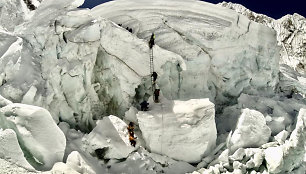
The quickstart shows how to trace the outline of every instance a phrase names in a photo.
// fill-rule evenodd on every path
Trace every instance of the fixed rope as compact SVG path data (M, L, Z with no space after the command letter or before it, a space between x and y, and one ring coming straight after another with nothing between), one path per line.
M163 112L164 114L163 110L163 106L161 103L161 108L162 120L162 124L161 137L161 155L163 151L163 138L164 126L163 122L165 121L163 120L164 118Z
M154 81L153 75L154 69L153 54L153 48L151 48L150 51L150 68L151 80L152 90L153 94L156 88L156 85Z

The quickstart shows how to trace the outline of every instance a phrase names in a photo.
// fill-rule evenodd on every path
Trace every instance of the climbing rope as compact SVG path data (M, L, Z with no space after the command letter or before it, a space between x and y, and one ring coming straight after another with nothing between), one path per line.
M162 120L162 124L161 137L161 155L163 151L163 147L162 149L163 145L163 138L164 126L163 122L165 121L163 120L164 118L163 112L164 114L163 108L163 104L161 104L161 108Z

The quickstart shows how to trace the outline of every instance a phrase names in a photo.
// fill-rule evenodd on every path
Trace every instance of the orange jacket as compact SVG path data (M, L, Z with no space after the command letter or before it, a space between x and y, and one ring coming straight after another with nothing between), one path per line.
M131 141L136 139L135 138L131 136L129 136L129 140Z

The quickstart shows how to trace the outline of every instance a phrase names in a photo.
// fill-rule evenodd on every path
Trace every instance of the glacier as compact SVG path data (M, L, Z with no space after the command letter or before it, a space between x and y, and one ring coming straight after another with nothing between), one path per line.
M1 86L3 96L15 102L26 102L35 99L32 103L48 109L56 120L62 120L79 127L87 132L95 126L95 121L103 115L111 114L121 116L132 106L150 95L149 91L149 49L145 43L151 32L155 32L157 36L154 51L154 63L155 71L159 74L158 83L165 96L170 99L177 99L208 98L220 106L230 103L242 93L257 94L259 90L266 93L272 93L278 82L278 50L274 31L250 21L245 17L238 17L236 13L225 9L212 16L207 14L212 7L209 3L193 2L179 3L182 15L195 21L203 20L202 26L190 33L188 28L178 30L177 21L181 16L173 16L167 9L160 17L159 21L151 22L156 18L154 12L130 9L135 13L148 14L145 18L137 23L125 23L137 33L131 34L113 22L123 23L120 10L121 6L110 8L112 12L118 7L119 11L111 14L107 13L107 5L102 5L90 11L82 10L78 13L72 11L65 15L58 15L64 13L64 9L44 8L55 6L56 2L47 1L39 6L32 18L23 24L24 28L17 31L22 38L5 33L6 37L17 39L13 44L18 44L18 51L8 49L4 55L1 65L6 69L3 73L4 79L7 83ZM195 9L190 12L183 8L189 4L198 3L204 10ZM129 1L127 5L142 9L141 3ZM142 25L150 27L137 30L133 25L137 26ZM167 3L170 9L176 8L176 4ZM190 27L196 25L187 21L183 24ZM10 81L21 82L18 86L10 84ZM28 66L20 66L22 61L27 62ZM12 41L8 40L5 44L10 47ZM28 79L16 80L24 77L25 71ZM74 7L75 1L67 10ZM152 6L146 2L144 6ZM100 17L108 17L111 21ZM32 52L29 47L35 47ZM18 55L12 57L9 53ZM112 86L121 86L113 89ZM111 68L116 65L121 67ZM26 71L27 67L33 67ZM113 14L120 16L109 16ZM153 23L147 26L148 22ZM81 21L77 20L81 16ZM24 54L28 56L19 56Z
M75 173L216 173L280 173L284 172L303 173L306 169L304 159L305 154L304 143L306 79L305 74L305 18L297 14L285 16L277 20L253 12L238 4L224 2L217 5L195 0L117 0L102 4L92 9L79 9L85 0L34 0L30 1L14 0L5 0L0 2L0 136L1 143L0 164L2 172ZM156 86L161 90L160 103L154 103L150 70L150 55L154 58L154 70L158 75ZM127 126L131 121L135 123L135 132L137 143L135 148L129 144ZM139 103L145 100L149 101L149 111L140 111ZM148 42L152 33L156 35L154 48L150 50ZM132 31L125 30L128 26Z

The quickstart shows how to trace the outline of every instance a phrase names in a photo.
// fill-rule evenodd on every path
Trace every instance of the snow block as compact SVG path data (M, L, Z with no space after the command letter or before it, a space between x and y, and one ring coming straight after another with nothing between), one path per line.
M164 98L162 103L152 104L150 111L144 112L139 112L137 115L139 126L147 146L152 152L168 156L174 159L194 163L199 162L203 157L211 152L215 146L217 132L216 132L214 104L209 101L209 99L193 99L186 101L166 101Z
M268 169L270 173L291 173L295 168L299 167L303 163L305 152L305 143L306 135L305 131L306 125L306 109L301 109L298 116L297 121L296 127L290 136L289 140L284 142L286 143L282 145L274 148L272 147L268 148L265 152L265 158L267 162Z
M264 151L265 155L265 159L267 162L267 166L270 173L277 173L281 172L279 166L281 166L283 162L283 150L281 146L276 146L278 147L270 147Z
M130 145L127 127L127 124L117 117L110 115L112 116L105 117L97 122L97 126L86 136L84 138L83 142L85 145L85 151L86 151L92 154L97 153L97 151L103 151L104 153L102 157L97 154L99 158L112 159L118 159L127 158L128 156L135 148Z
M24 156L24 154L21 149L18 143L18 140L16 134L12 129L8 129L4 130L0 129L0 158L8 160L13 163L17 164L18 166L26 168L26 169L34 171L35 170L27 161Z
M48 111L42 108L34 106L22 104L15 104L10 104L0 109L0 127L6 129L8 128L12 129L16 132L20 146L25 154L28 161L32 166L39 170L50 170L55 163L63 160L64 153L66 145L66 139L62 131L58 127L55 123L52 117Z
M257 147L258 147L268 142L271 132L270 128L266 125L266 121L264 116L259 112L254 110L247 109L243 109L237 124L236 128L231 137L229 141L229 148L232 153L236 151L238 148Z
M59 163L56 163L53 167L51 171L51 173L65 173L69 174L67 173L72 174L80 174L80 173L76 171L69 166L62 162L57 162Z
M70 167L76 171L80 173L93 174L95 174L95 172L87 163L84 159L79 152L75 151L74 151L68 156L66 164Z

